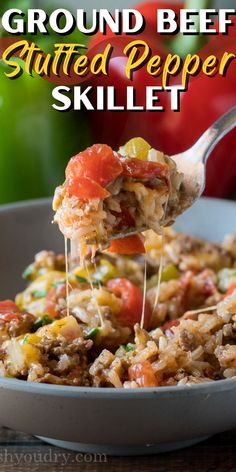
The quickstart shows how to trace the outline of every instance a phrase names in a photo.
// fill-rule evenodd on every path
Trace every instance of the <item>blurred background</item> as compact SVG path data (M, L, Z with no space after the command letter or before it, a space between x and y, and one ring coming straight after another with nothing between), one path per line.
M113 113L109 112L73 112L59 113L51 107L53 101L51 94L53 86L41 78L24 74L16 80L10 80L4 76L6 68L0 59L0 204L16 201L52 195L56 185L64 180L64 170L66 163L71 156L95 142L105 142L116 148L135 135L139 135L149 141L151 145L171 155L181 151L192 145L202 132L222 114L236 103L236 68L233 64L226 78L210 78L201 76L190 81L188 93L183 95L180 113L170 112L169 94L163 94L162 103L166 108L166 113L136 112ZM216 149L209 162L206 194L218 197L230 197L236 189L236 133L231 132ZM170 52L188 52L190 37L160 37L155 30L155 9L167 7L171 4L177 13L185 4L180 1L155 1L139 2L135 4L135 0L119 0L118 8L134 6L143 13L148 24L142 38L148 42L154 54L160 54L164 57ZM31 7L44 7L49 14L54 7L75 8L85 8L89 11L93 8L111 8L111 2L107 0L82 0L78 3L74 0L16 0L1 0L0 15L7 9L16 7L25 10ZM230 36L196 37L194 44L191 43L191 52L197 52L203 55L215 53L220 57L225 50L235 52L236 44L236 26L230 30ZM93 85L115 85L117 89L117 99L124 103L126 86L130 84L124 76L124 60L118 57L112 61L108 78L98 77ZM53 34L49 37L40 36L32 38L45 52L50 52L55 42L71 42L99 44L105 39L98 34L95 38L86 37L77 32L65 37ZM142 103L146 85L160 85L160 78L151 78L144 69L135 74L133 84L137 91L137 98ZM235 7L235 0L208 1L204 4L225 8ZM185 6L198 8L200 1L187 0ZM109 41L114 40L109 34ZM180 79L176 77L175 84Z
M83 2L81 0L79 8L85 8L89 11L92 8L111 8L110 5L111 2L108 0L87 0L82 6ZM213 2L215 8L235 8L235 0L217 0ZM53 0L53 3L57 5L65 5L78 8L78 3L74 0L67 0L66 2L62 0ZM117 7L122 8L134 5L134 2L131 0L119 0ZM166 3L171 4L179 4L178 0L167 0ZM195 3L196 4L195 8L198 8L199 0L196 0ZM44 0L43 1L39 0L37 3L39 4L46 3Z

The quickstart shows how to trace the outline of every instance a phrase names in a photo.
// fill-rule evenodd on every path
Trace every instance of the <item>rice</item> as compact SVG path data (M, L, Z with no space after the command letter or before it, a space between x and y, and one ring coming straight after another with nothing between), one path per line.
M78 245L83 247L82 257L90 253L88 246L93 245L99 250L109 248L109 241L121 233L125 235L131 232L139 232L150 228L160 234L163 224L173 220L174 209L178 208L178 214L184 206L183 197L181 191L181 184L184 176L178 172L176 165L171 159L154 150L147 152L146 161L121 153L117 153L107 146L103 145L95 145L73 157L69 162L65 172L66 178L64 184L56 188L53 201L54 219L65 238L78 242ZM107 160L105 165L103 159Z
M160 258L160 237L149 231L145 242L149 249L147 255L147 301L152 316L146 330L137 322L134 327L127 321L121 293L113 293L106 283L115 278L124 278L133 283L139 291L143 288L144 258L140 256L134 258L98 253L95 259L95 265L88 263L87 271L80 266L73 266L69 274L69 316L66 318L65 277L65 259L51 252L43 251L37 255L31 265L29 285L17 298L18 307L22 312L19 320L0 321L0 372L2 376L11 376L30 381L95 387L133 388L189 385L236 377L236 290L225 294L221 287L230 288L230 281L222 285L222 268L225 275L235 277L234 238L230 238L230 244L214 244L169 230L165 232L163 252L164 279L161 283L158 305L155 309L156 284ZM50 313L51 303L57 320L39 329L33 329L34 319ZM176 257L173 268L172 250Z
M109 245L108 242L114 235L120 231L118 228L122 223L122 207L127 208L133 220L133 227L129 228L129 231L141 231L147 227L151 228L156 231L160 232L160 222L164 215L164 208L168 200L168 192L161 187L153 189L147 188L144 183L128 181L124 180L119 195L112 195L102 201L96 199L86 202L75 197L69 197L62 186L60 191L62 198L58 202L58 189L54 200L53 207L56 212L54 218L54 222L58 224L60 230L65 237L73 241L77 241L79 246L86 242L87 245L95 244L100 249L105 248Z
M172 333L169 337L163 332L162 336L156 337L154 332L149 334L136 325L135 330L136 335L135 340L136 344L133 353L124 353L123 357L119 358L125 367L125 371L120 378L123 383L124 388L130 388L132 383L127 383L127 379L129 367L143 364L143 371L137 379L137 386L139 384L141 376L145 378L148 386L148 372L144 372L148 365L155 377L157 386L168 385L166 384L179 385L195 383L233 377L236 372L236 345L224 344L229 339L229 335L232 335L231 341L234 342L235 337L232 326L233 320L232 314L229 322L226 326L218 311L218 306L217 309L212 315L204 314L199 314L196 320L187 320L183 318L179 320L179 325L172 328ZM230 313L234 304L235 295L233 294L228 301L228 313ZM104 384L108 383L110 368L106 363L106 373L107 377ZM112 359L112 366L114 363L114 356ZM221 328L219 337L219 332L218 328ZM193 345L194 339L194 349L192 349Z

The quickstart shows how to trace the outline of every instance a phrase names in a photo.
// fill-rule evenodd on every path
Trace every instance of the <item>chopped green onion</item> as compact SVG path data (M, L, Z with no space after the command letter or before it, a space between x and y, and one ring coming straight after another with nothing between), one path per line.
M86 339L96 340L95 339L100 329L97 327L93 328L92 328L86 333L85 338Z
M80 276L76 276L76 278L79 284L89 284L89 281L85 278ZM94 279L94 280L91 281L92 285L95 287L99 287L99 281Z
M79 276L76 276L76 278L79 284L81 284L88 283L87 279L83 277Z
M57 288L59 286L65 284L65 280L63 279L62 279L58 281L53 283L53 285L52 283L53 287Z
M50 315L45 315L42 317L37 318L33 325L33 331L35 331L41 327L47 325L51 324L53 321L53 319L48 316Z
M100 284L99 280L92 280L92 284L94 286L92 287L99 288Z
M35 290L37 291L33 291L32 294L33 297L38 299L46 297L47 293L47 291L45 290Z
M126 352L130 352L134 351L136 346L134 344L130 343L126 344L128 345L124 345L124 348Z
M23 339L23 344L27 344L28 342L28 335L25 335Z
M31 263L24 271L22 275L23 278L25 279L29 279L33 272L33 266Z

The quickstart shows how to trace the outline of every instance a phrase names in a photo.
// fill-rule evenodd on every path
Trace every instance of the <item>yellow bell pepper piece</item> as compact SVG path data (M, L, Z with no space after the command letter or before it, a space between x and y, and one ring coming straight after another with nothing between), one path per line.
M37 347L30 344L24 344L22 347L22 351L25 357L25 361L28 366L33 362L37 362L40 360L41 354L40 350Z
M97 291L96 298L99 305L100 306L107 306L111 308L112 314L116 314L115 315L119 313L121 308L121 302L115 295L104 289L99 289L101 290Z
M151 147L143 138L137 137L139 138L134 138L129 141L121 148L121 152L130 157L134 157L140 160L147 160L148 158L148 154L151 148Z
M105 259L101 259L100 264L96 271L92 274L92 279L100 282L104 284L109 280L113 278L115 278L119 276L119 272L117 268L109 261Z
M83 267L77 267L74 271L75 278L76 277L80 277L86 279L88 279L88 272L90 276L92 275L92 271L93 271L92 267L88 267L87 269Z
M41 337L37 336L39 335L33 334L28 334L26 335L25 335L22 341L22 342L24 345L27 344L36 344L40 342L41 341Z

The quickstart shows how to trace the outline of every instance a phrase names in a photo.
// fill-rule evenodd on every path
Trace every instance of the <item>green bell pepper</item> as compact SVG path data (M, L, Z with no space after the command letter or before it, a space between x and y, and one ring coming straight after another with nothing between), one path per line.
M54 85L35 74L31 77L23 73L19 78L12 80L6 77L4 73L10 69L0 60L0 144L0 173L1 177L0 194L0 203L15 201L52 195L56 186L63 178L65 165L71 156L77 153L91 143L89 130L85 115L81 113L70 111L66 113L60 113L52 108L53 99L51 95ZM46 37L42 35L31 38L35 42L46 52L52 49L52 45L57 42L85 42L84 36L79 33L72 37L68 36L64 37L53 34ZM30 0L17 1L17 8L24 9L30 7ZM6 9L12 7L12 1L1 2L0 16Z
M96 327L93 328L92 328L86 333L85 338L86 339L90 339L94 341L95 341L96 337L99 332L100 328Z
M171 280L175 280L179 279L180 275L180 273L178 269L175 265L171 264L169 264L163 268L161 276L161 282L168 282ZM147 288L148 290L157 286L159 277L159 274L154 274L147 282Z

